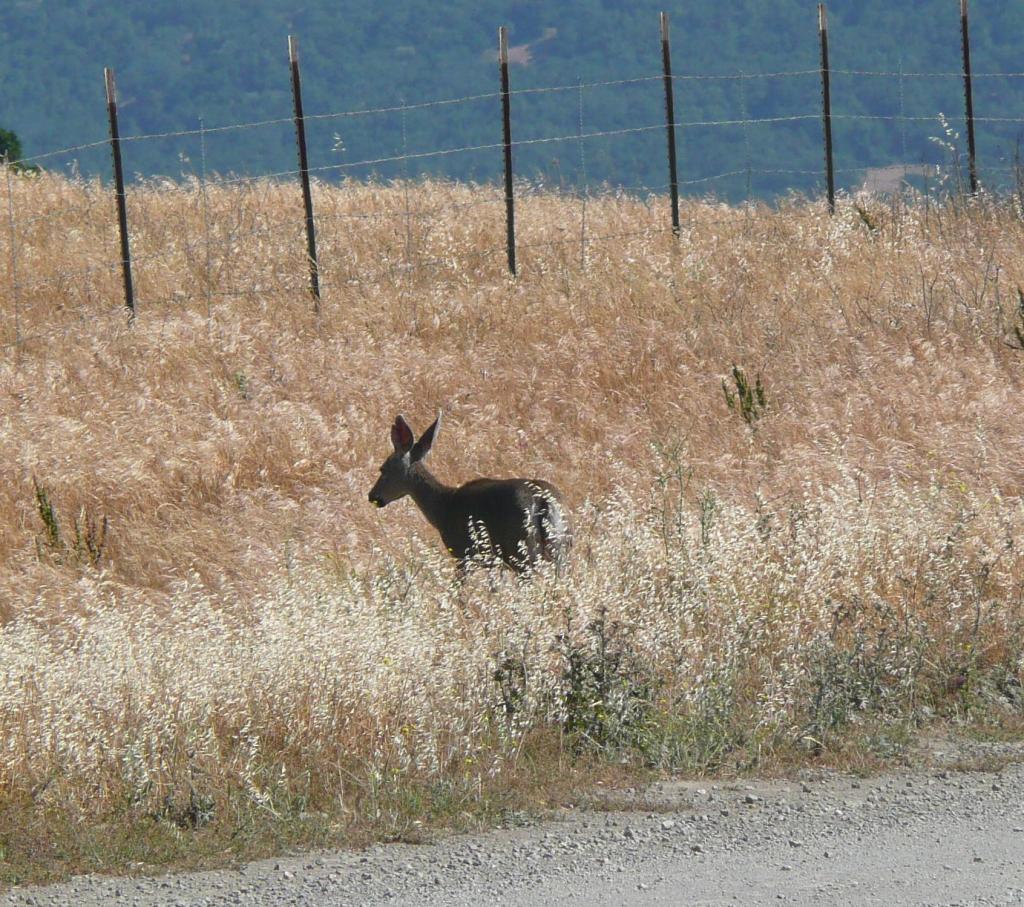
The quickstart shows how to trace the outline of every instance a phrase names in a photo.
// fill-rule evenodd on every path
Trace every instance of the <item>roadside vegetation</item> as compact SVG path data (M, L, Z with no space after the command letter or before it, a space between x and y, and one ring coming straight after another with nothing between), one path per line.
M79 872L204 865L296 847L409 839L587 799L595 784L631 783L659 774L732 775L822 764L864 770L904 757L916 734L938 725L1019 740L1024 722L1024 420L1018 418L1024 385L1023 218L1014 200L845 200L831 219L820 204L794 199L772 208L686 201L680 238L664 231L665 202L609 194L587 200L583 248L578 198L527 190L520 201L521 278L505 273L500 198L489 187L417 183L413 213L405 185L317 186L325 295L318 318L304 289L300 198L282 184L144 185L131 192L139 308L132 328L122 316L113 204L98 184L41 174L10 180L17 238L0 229L0 252L10 274L0 289L0 875L6 884ZM441 406L446 414L431 468L451 483L482 474L547 477L568 494L578 529L571 567L527 581L475 572L464 586L412 503L377 511L366 502L397 411L421 429Z

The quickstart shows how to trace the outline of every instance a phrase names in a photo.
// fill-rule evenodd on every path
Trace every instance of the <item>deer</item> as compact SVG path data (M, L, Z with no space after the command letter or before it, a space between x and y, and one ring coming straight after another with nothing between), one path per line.
M563 496L555 486L543 480L515 478L478 478L456 487L445 485L429 471L425 463L438 432L441 420L441 413L417 441L403 415L396 416L390 434L393 451L382 463L379 477L369 493L369 502L379 508L410 495L429 523L438 531L446 548L456 560L461 577L471 563L502 564L520 574L532 573L541 562L563 563L572 543L572 532Z

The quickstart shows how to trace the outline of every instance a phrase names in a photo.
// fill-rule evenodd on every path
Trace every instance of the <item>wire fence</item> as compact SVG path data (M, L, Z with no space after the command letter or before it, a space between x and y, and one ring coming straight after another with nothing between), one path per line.
M36 154L5 167L6 229L0 229L9 278L0 350L48 337L47 331L23 331L27 313L49 307L65 316L58 333L74 329L76 302L83 311L128 307L181 306L227 298L310 293L316 309L331 290L404 279L414 271L458 278L459 270L506 257L512 274L517 272L516 253L572 248L582 267L593 244L679 233L678 195L754 199L756 185L833 199L835 188L892 191L908 184L929 192L943 179L974 189L1015 185L1019 174L1013 138L1024 122L1001 104L999 115L973 113L972 83L1023 82L1024 72L971 72L966 0L962 0L963 67L958 70L915 71L833 68L828 64L825 7L819 8L822 67L765 72L672 73L666 17L663 13L663 69L628 78L520 88L511 84L506 47L501 45L495 91L370 108L307 113L302 108L297 42L289 40L294 116L209 125L200 117L195 128L119 136L113 72L107 75L110 137ZM214 144L226 137L261 132L295 132L299 164L253 175L219 175L208 167ZM113 185L80 176L77 162L88 155L111 154L131 172L134 148L164 142L176 151L181 172L174 180L140 179L126 183L117 163ZM515 200L550 191L580 199L580 222L556 235L537 236L516 212ZM587 221L587 199L616 191L646 202L648 215L641 230L597 232ZM843 148L869 124L885 124L899 137L901 156L849 167ZM907 108L910 83L947 81L965 103L963 118ZM466 126L447 147L415 147L415 119L443 116ZM824 166L767 166L755 150L775 142L825 153ZM448 250L438 237L455 221L491 224L490 232ZM702 85L727 94L735 115L702 118L696 97ZM374 147L355 128L384 120L399 124L399 147ZM801 84L800 104L789 110L766 110L764 98L778 81ZM863 111L857 88L865 80L888 86L892 112ZM462 182L433 181L429 194L419 190L451 158L475 178ZM935 157L910 163L911 131L927 127ZM1003 143L1003 152L978 158L974 135L977 126ZM388 243L368 245L367 229L393 224ZM36 173L70 166L73 180L51 180ZM592 173L608 174L608 161L625 162L625 171L594 183ZM384 197L369 190L383 181L404 187ZM635 175L652 173L652 162L659 162L664 179L636 181ZM549 134L531 134L532 123L563 125ZM623 110L636 111L637 122L625 126L615 122ZM344 205L326 188L341 181L346 188ZM329 163L306 154L312 149L331 148ZM961 149L959 121L971 138L966 156ZM167 190L178 196L168 221ZM116 199L120 225L110 217ZM729 147L728 157L709 151ZM665 117L656 114L665 99Z

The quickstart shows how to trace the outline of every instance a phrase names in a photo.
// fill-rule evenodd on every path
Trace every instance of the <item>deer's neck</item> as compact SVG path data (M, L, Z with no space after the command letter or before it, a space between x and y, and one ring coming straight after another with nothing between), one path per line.
M443 525L449 509L449 502L454 489L444 484L433 475L421 462L416 465L412 473L413 482L410 493L415 503L430 523L440 531Z

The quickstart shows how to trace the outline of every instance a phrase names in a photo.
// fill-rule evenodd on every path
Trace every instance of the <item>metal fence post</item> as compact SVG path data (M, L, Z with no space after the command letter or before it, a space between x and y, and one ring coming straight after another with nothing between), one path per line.
M9 283L13 292L14 309L13 313L15 340L16 349L20 344L21 339L20 322L20 287L17 266L17 235L13 197L14 186L12 176L13 166L4 155L0 160L0 166L4 169L7 183L8 221L10 240L10 246Z
M109 120L111 145L118 212L122 267L125 298L125 303L130 321L135 319L135 306L125 192L121 151L121 142L119 133L114 72L109 68L105 68L104 73Z
M835 190L833 152L829 52L826 9L824 2L818 4L819 31L821 52L821 70L823 105L823 122L825 162L828 206L830 214L835 214Z
M661 38L665 100L667 140L671 204L672 228L675 235L680 235L680 225L675 122L673 80L672 75L669 30L669 17L667 12L661 11L660 16Z
M201 166L200 179L200 196L204 236L205 264L204 280L207 311L207 323L209 327L212 317L212 285L211 242L208 198L207 187L207 162L205 128L204 118L200 116L199 121Z
M503 25L499 29L499 61L501 80L501 95L503 115L504 173L506 212L507 253L509 271L513 276L517 275L515 232L515 222L512 159L512 148L510 106L510 85L507 28Z
M977 194L979 187L977 169L974 114L969 29L968 0L961 0L961 23L965 102L968 148L968 159L971 194Z
M300 178L302 187L305 212L308 263L310 279L310 290L314 300L314 312L319 314L321 299L319 281L319 272L315 231L315 224L309 174L307 149L301 91L301 84L298 58L297 37L288 36L288 45L294 107L294 120L298 152Z

